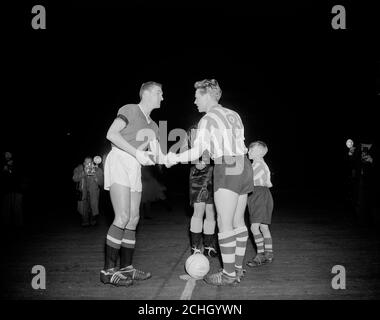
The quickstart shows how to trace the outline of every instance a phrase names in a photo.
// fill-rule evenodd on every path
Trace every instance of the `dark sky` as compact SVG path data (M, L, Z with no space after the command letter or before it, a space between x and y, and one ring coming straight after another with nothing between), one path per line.
M167 120L169 129L178 127L186 129L201 117L194 105L193 82L206 78L216 78L223 89L222 104L239 112L244 122L247 143L257 139L264 140L269 146L268 161L280 185L322 185L321 176L339 170L345 150L345 142L348 137L365 140L373 139L376 125L374 110L374 67L369 40L354 10L348 11L347 20L348 30L332 30L331 25L331 5L313 1L289 2L281 1L255 5L239 2L220 3L216 6L198 1L171 4L130 1L126 4L83 4L47 5L47 30L33 30L30 26L30 8L24 7L14 11L17 18L13 24L14 33L8 35L5 95L7 99L5 116L2 120L2 144L35 162L59 159L69 167L81 161L84 156L104 153L110 147L104 136L122 104L138 102L138 91L142 82L153 80L163 84L164 98L161 109L153 111L152 116L156 121Z

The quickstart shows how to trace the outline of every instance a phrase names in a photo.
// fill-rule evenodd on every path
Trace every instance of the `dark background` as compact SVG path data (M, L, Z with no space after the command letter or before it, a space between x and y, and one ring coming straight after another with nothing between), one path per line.
M331 7L338 3L310 1L272 1L267 3L186 1L178 3L129 1L124 4L109 2L55 3L40 1L47 10L47 30L33 30L30 25L32 4L10 10L9 32L5 37L5 76L1 133L2 150L12 150L30 178L35 208L40 208L42 198L46 206L70 206L67 201L74 188L71 178L73 169L87 155L101 155L109 151L110 147L105 135L122 104L139 102L138 92L142 82L153 80L163 84L164 98L160 109L152 112L154 121L168 120L168 129L179 128L186 129L201 118L194 104L194 82L206 78L217 78L223 91L221 104L237 111L241 116L245 126L246 144L259 139L267 143L270 149L266 159L273 173L274 193L291 194L294 202L300 200L302 194L319 193L340 197L345 174L346 140L351 137L355 142L374 142L378 121L374 114L379 99L376 95L375 72L376 63L367 10L341 2L347 10L347 30L333 30L331 26ZM166 171L169 191L187 193L188 166L178 165Z

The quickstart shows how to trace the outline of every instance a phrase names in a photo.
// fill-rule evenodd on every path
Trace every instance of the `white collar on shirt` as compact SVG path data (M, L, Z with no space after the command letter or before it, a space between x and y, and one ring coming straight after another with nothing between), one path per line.
M139 103L138 105L141 111L144 115L146 119L148 124L152 121L151 120L150 117L147 116L141 107Z

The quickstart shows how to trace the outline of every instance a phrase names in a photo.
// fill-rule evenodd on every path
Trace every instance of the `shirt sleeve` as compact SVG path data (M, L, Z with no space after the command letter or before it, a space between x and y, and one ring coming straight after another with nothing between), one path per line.
M126 106L121 107L118 111L117 118L118 118L124 121L126 124L127 126L132 120L133 122L132 116L133 118L133 112L131 106L126 105Z

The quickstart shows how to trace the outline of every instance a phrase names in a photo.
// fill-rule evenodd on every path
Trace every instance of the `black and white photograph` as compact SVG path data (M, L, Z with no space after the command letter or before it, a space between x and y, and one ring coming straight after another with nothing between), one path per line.
M374 31L365 15L372 11L344 1L165 1L36 1L17 5L9 11L3 49L1 139L1 300L129 300L132 316L147 320L152 315L168 318L215 315L242 316L246 302L262 300L379 300L380 289L379 134L379 119L375 112L380 102L380 56L376 56Z

